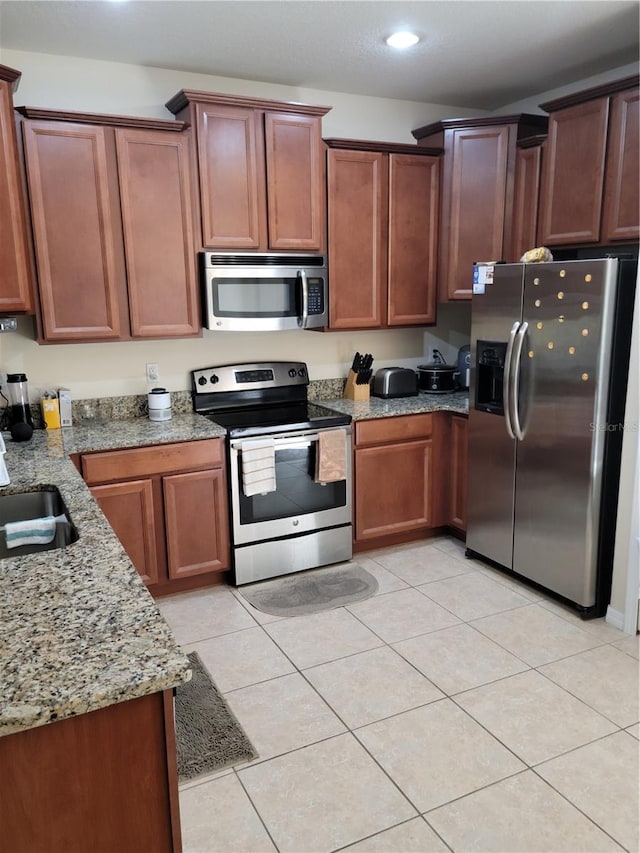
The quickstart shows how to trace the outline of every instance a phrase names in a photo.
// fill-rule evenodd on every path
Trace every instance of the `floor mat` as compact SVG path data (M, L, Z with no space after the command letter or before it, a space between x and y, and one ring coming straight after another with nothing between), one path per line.
M221 695L196 652L190 652L188 656L193 674L190 682L177 686L175 701L177 760L179 780L183 782L203 774L213 772L234 764L254 759L258 756L244 731Z
M326 567L245 586L239 589L240 594L254 607L263 612L279 616L296 616L328 610L366 599L378 592L378 583L375 577L355 562L342 565Z

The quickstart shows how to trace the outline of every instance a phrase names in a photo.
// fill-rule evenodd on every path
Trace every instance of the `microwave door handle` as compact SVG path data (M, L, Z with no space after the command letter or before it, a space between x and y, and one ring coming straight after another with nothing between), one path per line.
M517 333L520 325L520 321L515 321L511 329L505 359L505 364L503 378L503 406L506 430L511 439L515 439L515 434L512 427L511 406L511 384L513 351Z
M308 318L309 314L308 309L308 282L307 275L305 270L298 270L297 275L301 283L302 293L302 309L301 326L304 330L307 326Z

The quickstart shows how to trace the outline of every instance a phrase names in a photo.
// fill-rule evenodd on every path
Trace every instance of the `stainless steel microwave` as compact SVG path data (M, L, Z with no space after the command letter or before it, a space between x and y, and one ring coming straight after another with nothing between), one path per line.
M218 253L204 252L202 257L204 326L209 329L227 331L262 331L319 328L328 324L328 299L326 257L322 255L287 255L267 253Z

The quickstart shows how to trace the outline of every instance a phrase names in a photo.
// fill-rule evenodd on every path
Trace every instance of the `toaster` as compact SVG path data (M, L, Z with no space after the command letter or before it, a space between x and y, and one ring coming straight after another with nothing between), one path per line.
M418 376L413 369L393 366L378 369L373 380L372 391L373 396L384 398L396 398L414 396L418 396Z

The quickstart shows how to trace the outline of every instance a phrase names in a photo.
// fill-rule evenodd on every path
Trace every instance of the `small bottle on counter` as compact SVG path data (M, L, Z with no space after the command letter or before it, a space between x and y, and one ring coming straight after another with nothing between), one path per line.
M59 429L61 425L60 418L59 402L55 391L44 391L41 400L41 405L44 422L46 429Z
M170 393L164 388L153 388L148 395L148 409L149 419L153 421L165 421L172 418Z

